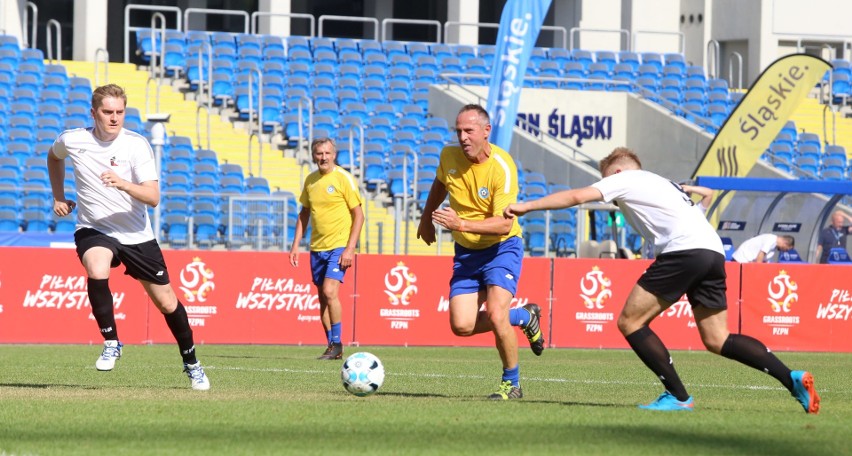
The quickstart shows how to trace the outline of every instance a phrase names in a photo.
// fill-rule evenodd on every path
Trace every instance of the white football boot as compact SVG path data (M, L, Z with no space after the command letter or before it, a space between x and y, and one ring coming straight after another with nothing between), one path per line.
M120 359L122 351L123 344L116 340L106 340L104 343L104 347L101 355L96 362L96 369L100 371L111 371L115 366L116 360Z

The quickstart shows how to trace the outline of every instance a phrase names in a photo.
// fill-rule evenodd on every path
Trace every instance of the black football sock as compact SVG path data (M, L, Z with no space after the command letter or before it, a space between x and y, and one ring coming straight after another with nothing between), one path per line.
M108 283L108 279L96 279L88 278L87 285L87 291L93 315L105 340L118 340L117 330L114 316L113 299Z
M673 395L680 401L686 401L689 396L674 367L668 350L656 334L647 326L643 327L627 336L626 340L637 355L652 372L654 372L661 381L667 391Z
M762 371L772 376L782 383L786 388L792 392L793 388L793 382L791 376L791 370L782 362L761 342L749 336L737 334L730 334L724 343L720 354L725 357Z
M197 363L193 338L193 333L188 321L188 317L185 309L182 303L178 302L177 307L171 314L164 314L165 321L170 329L178 344L182 358L184 363L189 364L193 364Z

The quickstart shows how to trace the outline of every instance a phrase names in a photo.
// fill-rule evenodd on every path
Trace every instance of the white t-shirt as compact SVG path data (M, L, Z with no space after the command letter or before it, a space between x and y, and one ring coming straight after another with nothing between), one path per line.
M116 139L111 142L102 142L93 135L92 128L80 128L64 131L52 146L53 153L60 159L69 158L73 165L77 190L78 206L77 229L92 228L116 239L123 244L130 245L143 243L155 238L148 215L146 204L133 198L125 192L113 187L105 186L99 176L110 168L122 179L137 184L158 179L154 155L150 145L144 137L132 131L122 129Z
M765 253L764 261L771 259L774 255L777 249L777 235L771 234L762 234L744 241L736 250L732 256L733 260L742 263L754 262L761 251Z
M693 249L705 249L715 251L724 255L720 238L701 212L694 207L694 203L677 184L658 175L644 170L626 170L603 179L592 185L601 192L606 202L615 202L621 210L627 222L649 243L653 244L655 256L664 253Z

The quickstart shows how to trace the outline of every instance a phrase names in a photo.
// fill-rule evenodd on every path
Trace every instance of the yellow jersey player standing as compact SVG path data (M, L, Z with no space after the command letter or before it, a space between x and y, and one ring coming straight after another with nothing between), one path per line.
M312 280L318 289L321 322L325 331L328 344L326 350L318 359L328 360L341 359L343 354L341 331L342 306L339 299L339 290L346 270L354 264L355 250L364 221L362 202L357 183L350 173L336 165L337 150L334 141L328 138L320 138L311 143L312 159L319 168L306 178L300 200L302 206L297 223L289 258L293 267L298 266L299 245L308 222L312 222L310 249Z
M539 323L540 309L536 304L510 309L520 275L523 256L521 228L517 221L503 217L504 208L517 201L518 190L517 171L514 161L506 151L488 142L491 126L488 112L478 104L463 106L456 119L456 131L460 146L446 146L441 153L439 168L424 207L417 234L429 246L436 240L434 223L452 231L455 247L453 273L450 283L450 326L455 335L465 337L492 331L503 366L502 382L498 391L490 395L489 399L506 400L524 397L519 381L518 342L512 326L521 326L535 354L540 355L545 347ZM449 194L449 208L439 207ZM479 311L484 301L486 310Z

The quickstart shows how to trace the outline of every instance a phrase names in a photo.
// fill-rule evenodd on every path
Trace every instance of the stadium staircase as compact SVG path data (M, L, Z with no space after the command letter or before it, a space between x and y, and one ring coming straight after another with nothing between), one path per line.
M128 95L128 106L138 108L143 119L147 117L149 110L170 113L171 117L167 127L168 136L185 136L191 138L196 147L207 146L207 120L202 110L199 125L202 144L198 144L196 117L197 102L185 99L182 93L166 83L160 86L160 105L158 111L154 99L156 88L152 82L148 86L149 101L145 104L146 84L150 73L132 64L110 63L108 69L109 81L124 87ZM249 135L244 129L237 127L229 119L214 113L210 120L211 131L209 148L215 152L222 163L239 164L247 172L258 169L257 157L259 148L256 141L252 144L253 166L249 168L248 151ZM271 189L287 191L296 195L300 194L302 178L312 171L308 166L300 166L294 158L285 156L280 149L272 149L267 142L263 147L262 176L268 180ZM368 201L366 207L369 226L362 230L361 253L394 253L394 216L386 207L374 201ZM408 231L408 253L415 255L433 255L438 252L437 245L427 246L416 237L417 223L412 221ZM95 68L92 62L62 61L69 75L88 78L95 84ZM446 255L453 253L452 242L446 235L441 246L441 254ZM379 223L382 227L380 240ZM404 251L404 242L400 249ZM401 236L405 235L404 227Z

